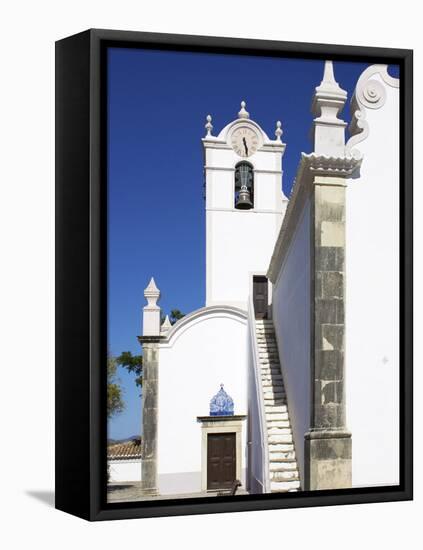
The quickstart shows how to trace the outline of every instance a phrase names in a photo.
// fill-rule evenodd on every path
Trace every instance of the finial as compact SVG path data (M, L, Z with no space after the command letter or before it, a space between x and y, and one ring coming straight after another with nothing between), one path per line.
M168 315L166 315L165 319L161 326L161 333L166 333L172 326Z
M347 96L347 92L341 89L338 83L336 82L334 74L333 61L327 60L324 65L324 71L323 78L320 85L316 89L316 95L321 94L328 93L342 96L342 98Z
M207 122L205 126L205 127L207 131L206 137L211 136L212 136L213 125L211 124L212 118L210 114L206 117Z
M250 115L249 114L245 109L246 105L245 101L241 101L241 109L238 113L238 118L244 118L248 119Z
M322 83L325 82L336 83L334 75L333 65L333 61L327 60L325 62L324 70L324 74Z
M158 307L157 302L160 296L160 291L157 287L153 277L152 277L148 285L144 291L144 295L148 302L148 306L146 307Z
M324 120L332 121L336 120L338 115L342 109L347 99L347 92L341 88L335 79L333 65L333 61L327 60L324 65L323 78L319 86L315 90L312 105L312 112L316 117L320 117L319 120Z
M277 121L276 124L276 128L275 133L276 139L277 141L281 141L281 137L283 133L283 131L281 127L281 121Z
M222 382L220 385L221 390L222 388L223 390L224 385Z

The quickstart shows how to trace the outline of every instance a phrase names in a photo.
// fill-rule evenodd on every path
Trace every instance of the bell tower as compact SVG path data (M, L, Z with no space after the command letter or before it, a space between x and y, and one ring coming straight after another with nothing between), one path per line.
M256 122L251 119L243 100L237 118L222 129L217 136L213 135L212 117L207 115L206 135L202 140L204 151L206 227L206 306L225 304L246 309L253 275L264 275L267 271L273 250L288 202L282 191L282 159L286 145L281 141L282 130L280 121L276 122L275 139L271 140Z

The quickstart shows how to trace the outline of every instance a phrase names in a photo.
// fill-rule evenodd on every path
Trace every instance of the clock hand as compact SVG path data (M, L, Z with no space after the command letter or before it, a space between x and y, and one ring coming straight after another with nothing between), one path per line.
M243 141L246 153L248 156L248 148L247 146L245 137L243 137Z

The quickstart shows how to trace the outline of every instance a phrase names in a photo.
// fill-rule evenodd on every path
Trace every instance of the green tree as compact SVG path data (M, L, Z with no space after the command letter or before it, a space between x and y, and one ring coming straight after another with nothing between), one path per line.
M185 316L185 314L181 312L181 311L177 309L172 309L169 316L169 319L172 325Z
M142 355L134 355L129 351L125 351L120 354L116 359L117 364L131 372L136 375L135 381L137 386L142 387L142 380L143 360Z
M117 368L118 364L115 358L109 355L107 362L107 374L108 378L107 391L107 413L108 419L115 415L121 413L125 407L122 395L122 389L119 383L117 376Z

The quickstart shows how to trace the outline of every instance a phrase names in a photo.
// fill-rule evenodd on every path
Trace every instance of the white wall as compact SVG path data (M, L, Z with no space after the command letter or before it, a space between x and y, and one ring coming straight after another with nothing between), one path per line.
M114 482L141 481L141 460L137 459L131 460L128 459L124 460L108 460L109 468L110 482Z
M207 305L226 303L246 310L250 281L252 274L266 272L271 256L282 218L273 214L251 211L234 210L233 212L219 211L207 212L207 272L208 276L207 285Z
M247 321L245 313L227 308L204 308L185 317L174 326L169 336L169 342L160 345L159 358L159 406L158 429L158 457L159 489L162 494L180 492L180 487L186 487L185 492L201 491L201 423L197 422L197 416L209 416L209 402L218 391L222 382L225 390L233 398L235 406L234 414L247 414ZM245 420L242 435L243 457L243 466L246 467L246 422ZM242 481L245 487L245 472Z
M304 434L308 431L310 424L310 275L310 204L307 198L299 219L289 248L273 289L273 304L272 309L282 371L288 399L289 414L292 427L296 453L301 479L304 479Z
M377 80L385 89L387 96L385 105L379 109L365 109L369 130L369 136L355 147L364 153L360 179L349 180L347 189L346 260L346 362L347 424L352 433L352 473L354 486L397 484L399 477L398 469L399 447L398 427L399 411L399 325L399 277L399 168L399 89L386 85L378 74L371 78Z

